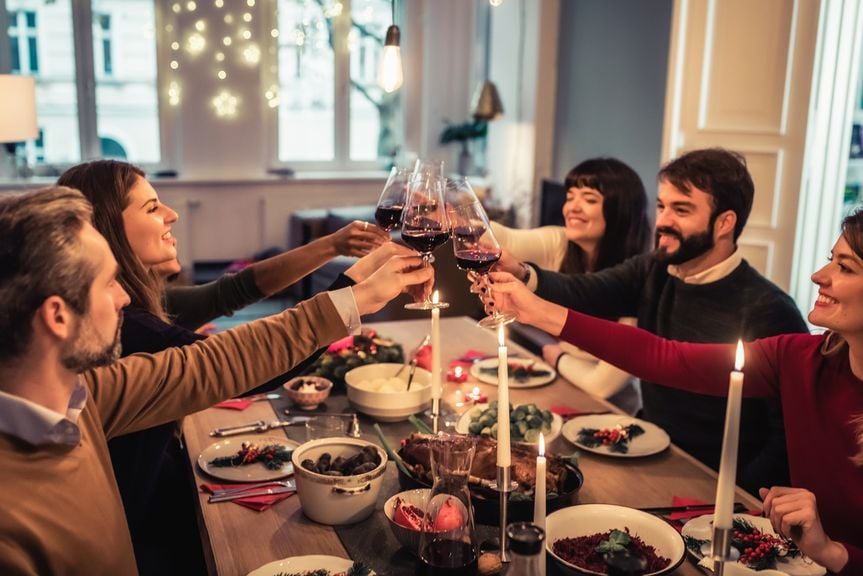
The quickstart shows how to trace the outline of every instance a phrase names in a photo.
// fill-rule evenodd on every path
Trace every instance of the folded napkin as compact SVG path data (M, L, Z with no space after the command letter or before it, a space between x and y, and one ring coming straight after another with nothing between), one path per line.
M265 511L273 505L294 495L297 492L293 491L270 495L252 496L235 499L230 501L247 508L258 511ZM220 490L244 487L246 484L201 484L200 488L202 492L211 494L216 490Z
M472 349L468 349L461 356L454 359L449 363L449 369L451 370L457 366L461 366L466 373L476 361L490 357L488 353Z
M424 345L417 350L415 358L418 366L426 370L431 371L432 369L432 349L431 345Z
M672 513L667 516L668 520L673 521L689 519L700 516L714 513L714 509L706 509L702 510L677 512ZM673 496L672 501L672 506L686 506L708 504L710 503L703 500L690 498L685 498L677 496ZM755 509L747 511L748 514L755 515L761 515L761 510Z
M236 410L240 411L244 410L253 404L252 400L239 398L222 401L214 405L214 407L219 408Z
M590 411L581 410L563 405L554 405L549 408L550 411L561 416L563 420L568 420L577 416L580 416L594 414L605 414L610 412L608 410Z

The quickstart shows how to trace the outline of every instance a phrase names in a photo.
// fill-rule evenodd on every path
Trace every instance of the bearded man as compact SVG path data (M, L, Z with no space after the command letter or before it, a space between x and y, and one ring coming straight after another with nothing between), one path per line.
M637 317L638 326L665 338L696 343L723 343L752 340L778 334L808 331L794 300L750 266L740 255L736 244L751 211L755 187L742 156L721 148L694 150L665 165L658 174L659 185L656 219L656 244L653 253L636 256L616 266L593 274L569 275L545 270L504 257L497 269L513 273L544 299L586 313L611 319L629 316ZM643 417L665 429L676 444L712 468L718 468L723 432L726 400L668 388L656 383L642 381ZM759 487L788 484L787 460L781 411L776 401L749 399L743 401L737 483L755 495Z

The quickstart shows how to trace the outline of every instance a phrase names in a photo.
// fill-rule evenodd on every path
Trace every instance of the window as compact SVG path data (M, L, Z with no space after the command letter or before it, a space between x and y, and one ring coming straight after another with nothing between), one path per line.
M58 170L87 158L102 156L106 148L116 157L122 154L134 163L154 165L162 161L156 66L155 13L154 0L0 0L0 11L4 11L8 25L8 43L11 49L10 67L13 74L33 75L36 79L39 140L26 143L22 149L30 166L52 165ZM92 45L92 50L76 51L76 46Z
M277 161L289 165L306 164L326 168L376 167L397 153L403 131L400 91L387 95L376 83L377 69L387 28L392 22L391 0L315 0L278 0L277 32L278 54L277 80L279 97L270 101L278 110Z

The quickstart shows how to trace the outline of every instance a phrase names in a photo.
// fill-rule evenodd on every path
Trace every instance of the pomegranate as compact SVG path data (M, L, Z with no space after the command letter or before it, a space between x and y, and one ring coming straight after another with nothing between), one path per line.
M424 512L418 508L397 498L393 515L393 521L397 524L408 529L417 531L421 531L424 518Z
M434 532L455 530L464 524L464 518L460 504L449 497L440 508L432 526Z

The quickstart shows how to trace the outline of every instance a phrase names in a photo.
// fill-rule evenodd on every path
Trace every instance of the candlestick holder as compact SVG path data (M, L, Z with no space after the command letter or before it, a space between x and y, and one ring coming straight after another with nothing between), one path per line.
M730 528L722 528L714 527L712 543L711 558L714 564L714 576L723 576L725 562L731 561L731 553L730 555L732 531Z
M431 413L432 423L432 430L435 435L440 431L439 423L440 421L440 398L432 398L432 409Z
M507 553L506 536L509 494L517 488L517 483L511 480L512 466L505 467L497 466L497 475L496 482L492 483L491 488L499 493L500 509L499 508L500 531L500 560L503 564L509 562L509 558Z

